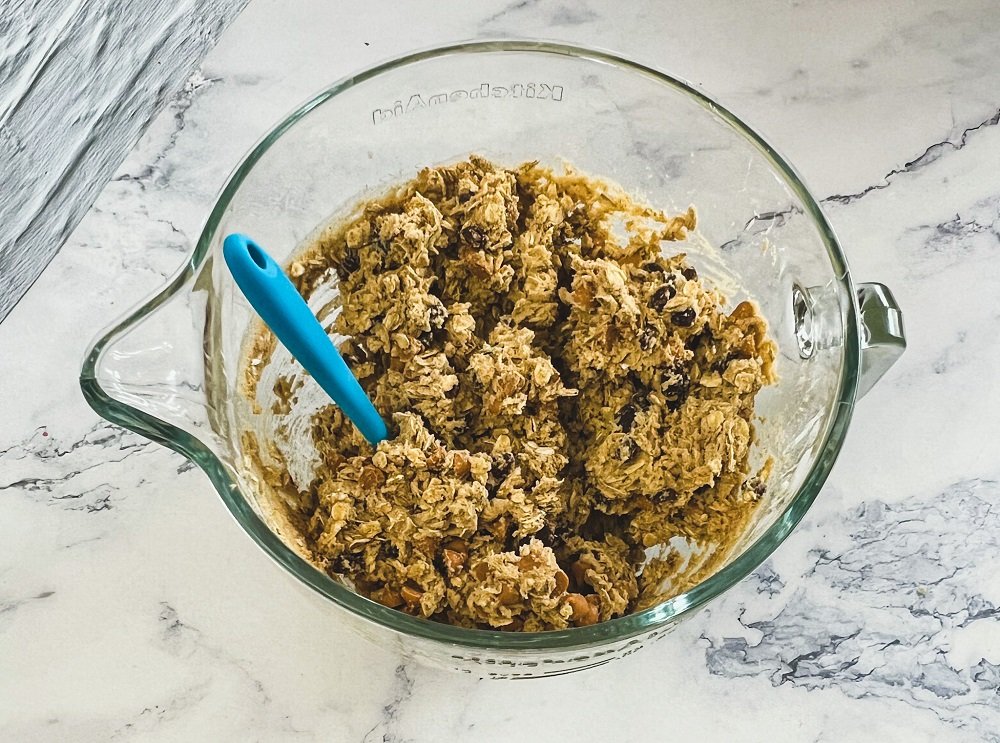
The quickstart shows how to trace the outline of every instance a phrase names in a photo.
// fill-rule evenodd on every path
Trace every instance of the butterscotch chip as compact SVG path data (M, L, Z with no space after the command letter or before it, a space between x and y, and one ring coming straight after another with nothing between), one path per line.
M404 601L400 593L388 588L381 588L371 593L370 597L379 603L391 608L395 608L401 605Z
M589 567L582 562L583 561L577 560L570 564L570 571L573 578L574 584L578 589L586 586L586 572Z
M400 596L405 603L412 606L420 603L423 592L409 586L404 586L400 591Z
M463 540L457 539L453 539L445 542L445 548L449 550L463 555L467 555L469 550L467 544Z
M513 605L521 600L520 593L515 589L506 585L502 587L498 597L501 605L508 606Z
M384 474L378 469L374 467L365 467L362 472L358 480L360 487L366 489L371 489L383 483L385 479Z
M442 554L448 575L453 575L459 571L464 565L466 558L465 554L446 548Z
M572 609L571 619L574 625L579 626L586 626L594 624L598 621L599 615L596 598L589 596L585 596L578 594L570 594L566 597L566 601Z
M485 562L479 562L472 570L472 572L477 581L484 581L488 574L488 568Z
M454 474L458 477L465 477L471 470L471 466L467 457L460 452L455 454L454 465Z
M560 595L566 592L569 586L569 577L564 571L559 570L554 574L555 582L555 587L552 595Z

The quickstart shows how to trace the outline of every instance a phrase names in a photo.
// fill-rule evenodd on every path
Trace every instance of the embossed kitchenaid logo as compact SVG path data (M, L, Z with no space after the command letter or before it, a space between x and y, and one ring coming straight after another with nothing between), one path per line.
M515 83L508 85L498 85L484 82L473 88L427 94L413 93L404 103L403 99L396 100L391 107L374 109L372 113L373 124L378 124L400 117L410 112L432 106L461 101L474 100L513 98L521 98L553 101L558 102L562 100L564 92L563 86L539 82Z

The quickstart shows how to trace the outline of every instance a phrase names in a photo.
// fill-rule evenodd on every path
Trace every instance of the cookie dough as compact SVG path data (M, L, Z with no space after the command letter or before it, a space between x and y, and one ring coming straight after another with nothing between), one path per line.
M393 438L372 449L332 403L310 421L319 459L312 482L300 489L281 468L263 473L270 482L293 491L291 514L315 563L379 603L416 615L467 627L536 631L594 624L657 603L688 586L674 580L684 559L668 546L674 537L713 547L720 558L742 529L764 491L766 472L750 473L755 395L774 380L775 347L755 306L746 301L726 313L723 297L701 278L682 252L667 257L663 244L683 240L696 223L695 210L672 216L637 202L619 188L568 169L561 175L532 162L508 170L478 156L454 165L424 169L414 180L369 203L348 223L330 226L288 270L304 295L336 279L342 300L332 330L349 338L341 350L392 430ZM283 401L295 392L286 380L280 381Z

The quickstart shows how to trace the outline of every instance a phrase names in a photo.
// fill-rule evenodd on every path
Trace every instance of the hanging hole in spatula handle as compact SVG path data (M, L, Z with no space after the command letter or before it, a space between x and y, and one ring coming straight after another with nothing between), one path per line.
M269 254L245 234L230 234L224 241L223 254L233 278L251 305L280 341L343 411L370 443L375 444L389 436L386 425L316 317L296 288Z

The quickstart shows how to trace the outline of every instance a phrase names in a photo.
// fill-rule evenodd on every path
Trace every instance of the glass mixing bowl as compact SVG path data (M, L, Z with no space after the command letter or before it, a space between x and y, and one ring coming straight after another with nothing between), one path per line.
M879 284L853 284L842 250L814 198L780 154L732 113L684 82L605 52L541 42L504 41L460 44L407 56L339 81L300 106L266 135L238 166L214 206L192 255L166 287L100 336L86 356L80 380L85 397L100 415L180 452L203 469L244 531L313 597L331 608L331 616L380 644L411 656L483 676L522 677L553 675L602 664L631 653L667 632L751 572L785 539L816 497L840 450L856 399L878 379L904 348L901 319L890 293ZM509 166L531 159L558 167L563 159L588 173L609 178L658 208L679 211L694 203L700 215L697 235L667 251L686 250L698 271L722 287L733 305L747 298L757 301L779 347L779 382L759 395L758 451L774 455L775 464L763 504L723 565L691 589L645 611L588 627L535 634L463 629L416 618L368 600L311 565L268 501L244 450L241 430L267 433L275 424L267 412L255 413L238 392L242 344L255 319L221 261L222 239L233 230L252 235L280 261L287 260L320 225L391 184L412 178L420 167L462 159L475 152ZM330 297L313 296L316 311Z

